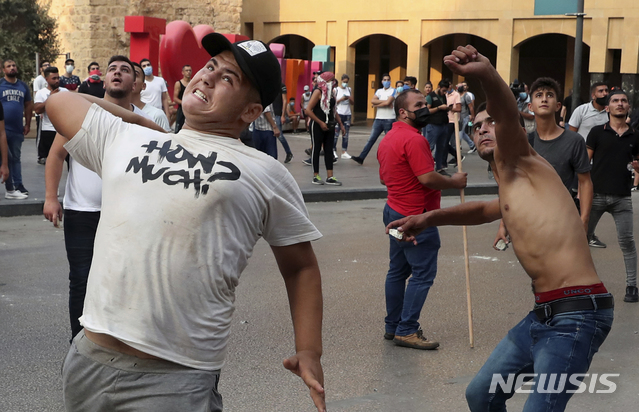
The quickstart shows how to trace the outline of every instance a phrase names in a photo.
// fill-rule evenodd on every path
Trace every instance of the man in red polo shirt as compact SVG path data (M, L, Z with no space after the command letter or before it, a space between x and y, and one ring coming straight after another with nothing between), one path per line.
M451 188L461 189L466 187L467 179L466 173L456 173L451 177L436 173L433 158L428 142L419 132L426 125L429 114L424 95L417 90L409 89L400 94L395 101L396 121L391 130L379 145L378 152L379 170L381 183L387 186L388 197L383 216L385 226L393 221L409 215L413 215L440 208L441 190ZM417 244L401 242L390 236L390 262L385 287L387 312L384 339L393 340L396 345L420 349L436 349L440 343L431 341L424 337L418 321L424 303L437 272L437 257L440 246L440 240L437 228L433 227L421 232Z

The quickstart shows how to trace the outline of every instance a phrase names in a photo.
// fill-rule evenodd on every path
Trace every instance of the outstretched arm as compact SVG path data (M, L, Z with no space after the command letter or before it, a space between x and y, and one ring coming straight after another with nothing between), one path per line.
M396 228L405 234L403 240L417 244L415 237L422 231L428 227L453 225L464 226L479 225L491 222L501 218L501 213L499 205L499 198L491 201L475 202L470 202L457 205L452 207L430 211L420 215L410 216L389 223L386 229L386 233L389 229Z
M486 57L481 55L472 45L460 46L449 55L444 58L444 62L454 73L468 77L473 77L480 80L487 97L487 112L495 122L495 136L499 153L499 160L508 163L516 163L521 156L526 156L531 153L526 134L519 123L519 111L512 92Z
M284 361L284 367L302 378L310 390L310 395L318 411L322 412L326 411L323 374L320 358L322 354L322 337L321 333L323 308L320 271L310 241L287 246L279 247L271 246L285 283L289 301L294 329L296 354Z

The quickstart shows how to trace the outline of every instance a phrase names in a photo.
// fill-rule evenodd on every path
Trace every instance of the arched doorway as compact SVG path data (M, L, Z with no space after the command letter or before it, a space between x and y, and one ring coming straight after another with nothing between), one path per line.
M269 44L274 43L283 44L285 47L285 54L284 58L289 59L312 60L312 51L315 44L308 39L302 36L291 34L279 36L270 41Z
M475 108L481 103L485 101L485 94L479 81L473 78L464 79L460 76L454 75L447 66L443 64L443 58L460 45L464 45L469 44L473 46L483 55L489 59L493 66L496 66L497 54L497 46L493 43L486 39L475 35L463 33L455 33L439 37L427 43L423 47L428 49L428 58L427 79L433 83L435 89L440 80L447 79L454 85L464 80L468 83L469 89L475 96ZM425 79L419 86L423 90Z
M388 72L391 77L392 88L397 80L403 79L406 75L407 53L407 45L397 38L387 35L375 34L364 37L349 46L355 48L355 78L351 80L354 96L354 115L356 120L362 120L368 118L374 118L375 112L370 106L370 102L376 90L381 87L381 75Z
M519 67L517 79L529 85L539 77L550 77L559 82L563 89L564 97L568 95L573 83L574 51L574 38L563 34L543 34L526 40L517 45L519 52ZM583 46L580 96L583 101L588 101L590 97L590 88L589 61L590 48L585 42Z

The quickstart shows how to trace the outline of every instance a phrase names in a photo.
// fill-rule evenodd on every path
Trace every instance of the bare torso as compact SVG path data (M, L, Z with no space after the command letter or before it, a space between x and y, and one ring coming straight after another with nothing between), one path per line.
M596 284L600 282L596 272L587 241L586 234L578 212L570 195L552 166L544 159L532 150L530 155L521 157L515 162L502 162L496 149L495 155L496 169L499 186L500 208L503 220L510 234L514 251L526 273L531 277L534 290L538 293L571 286Z

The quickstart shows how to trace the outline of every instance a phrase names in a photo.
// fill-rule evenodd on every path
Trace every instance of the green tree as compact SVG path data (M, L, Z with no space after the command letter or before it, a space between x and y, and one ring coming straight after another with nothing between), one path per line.
M49 16L50 0L42 5L35 0L0 0L0 60L11 59L17 63L20 78L30 83L37 74L35 67L35 52L40 53L40 59L54 61L59 53L59 49L57 33L57 23L55 19Z

